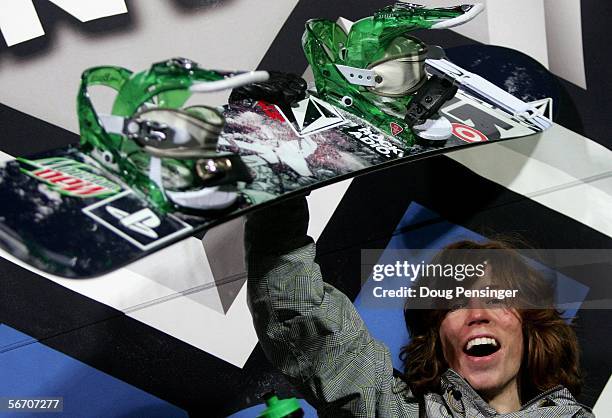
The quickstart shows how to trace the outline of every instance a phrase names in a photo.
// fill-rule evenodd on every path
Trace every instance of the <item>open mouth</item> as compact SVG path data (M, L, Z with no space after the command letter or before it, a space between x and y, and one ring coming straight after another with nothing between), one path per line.
M469 340L466 344L463 351L469 356L476 357L483 357L491 355L498 351L502 347L496 339L489 337L477 337Z

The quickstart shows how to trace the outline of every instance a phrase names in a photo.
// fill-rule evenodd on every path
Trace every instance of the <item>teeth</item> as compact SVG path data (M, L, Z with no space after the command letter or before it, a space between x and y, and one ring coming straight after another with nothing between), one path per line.
M468 341L466 348L466 350L468 350L475 346L480 345L486 345L484 344L492 345L497 348L498 344L495 339L487 337L481 337L479 338L475 338Z

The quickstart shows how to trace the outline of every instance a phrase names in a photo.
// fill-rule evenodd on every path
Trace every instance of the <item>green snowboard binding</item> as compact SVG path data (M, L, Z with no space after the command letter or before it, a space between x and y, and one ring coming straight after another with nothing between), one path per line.
M413 30L449 28L469 21L484 9L481 4L429 9L415 4L398 2L354 23L350 28L344 28L338 23L322 19L315 19L307 22L303 40L303 48L313 71L317 91L321 98L340 107L368 121L386 133L400 138L409 146L415 142L415 131L420 137L430 140L444 140L451 135L450 121L435 115L441 106L455 94L457 89L454 82L445 77L428 77L425 71L425 60L433 54L440 55L440 49L430 50L424 43L407 33Z
M77 102L81 137L81 149L106 169L143 195L159 209L165 212L176 209L185 210L218 210L231 206L238 197L235 187L238 182L251 182L251 177L247 168L238 155L217 152L217 141L226 121L218 109L203 105L183 107L192 94L225 90L268 79L268 73L262 71L238 74L201 69L192 61L182 58L176 58L152 65L148 70L138 73L119 67L97 67L86 70L83 74ZM117 90L117 95L110 115L97 114L90 99L88 88L94 85L101 85Z

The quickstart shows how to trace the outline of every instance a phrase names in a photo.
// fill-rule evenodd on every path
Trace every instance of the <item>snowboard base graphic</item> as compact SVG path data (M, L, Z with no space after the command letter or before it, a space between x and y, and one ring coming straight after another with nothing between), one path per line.
M60 149L7 162L0 169L0 247L24 262L47 273L70 278L85 278L105 274L196 233L200 233L256 209L359 175L466 147L529 136L538 133L537 129L488 104L460 91L440 111L452 122L453 136L441 144L421 142L407 148L399 138L384 134L366 122L311 95L294 107L282 109L274 105L247 99L225 108L226 126L219 140L219 149L239 154L252 173L253 183L238 183L239 198L232 206L221 211L183 212L161 213L145 199L76 148ZM550 107L550 100L542 100L542 107ZM397 179L398 185L410 179ZM397 125L390 130L399 134Z

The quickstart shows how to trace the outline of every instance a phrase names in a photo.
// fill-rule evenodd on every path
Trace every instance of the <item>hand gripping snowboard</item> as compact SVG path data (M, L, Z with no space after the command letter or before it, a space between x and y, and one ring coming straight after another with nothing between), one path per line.
M345 67L330 56L327 62L312 62L318 91L306 91L304 81L296 77L260 72L234 74L205 70L187 59L174 59L153 65L149 70L136 74L119 67L99 67L85 71L78 99L81 134L81 146L55 150L6 163L0 170L0 246L17 258L45 272L71 278L86 278L110 272L193 234L202 232L253 210L349 178L464 147L533 135L551 125L544 108L550 103L525 103L438 56L431 69L399 96L405 117L396 111L385 116L360 112L392 90L406 88L393 83L387 68L363 67L384 86L355 85ZM204 106L183 107L190 94L237 87L228 105L221 109ZM472 7L445 9L411 8L412 18L429 25L460 18ZM88 86L97 84L110 87L118 91L111 115L98 115L89 99ZM431 111L423 110L433 93L453 91ZM406 7L403 3L397 15L406 20ZM445 82L431 86L435 76ZM389 8L383 18L388 19L394 9ZM416 66L428 67L426 60Z

